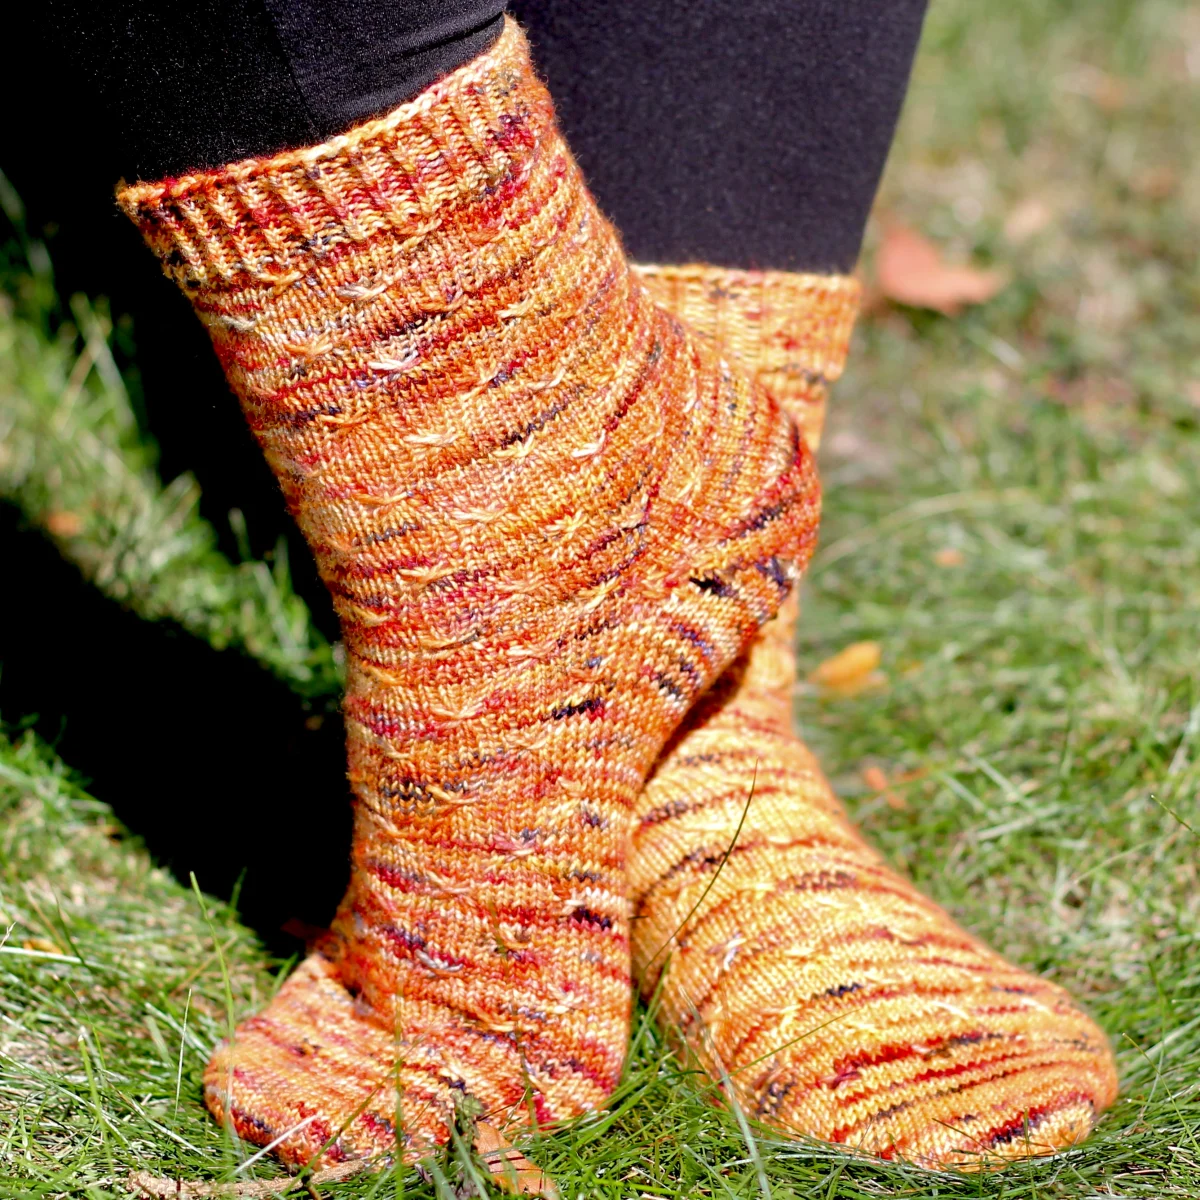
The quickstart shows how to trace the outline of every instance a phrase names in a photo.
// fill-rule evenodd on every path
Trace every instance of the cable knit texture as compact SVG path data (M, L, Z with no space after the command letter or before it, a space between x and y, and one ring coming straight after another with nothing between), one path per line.
M776 611L810 552L819 509L816 481L804 442L774 403L652 303L583 185L512 23L494 48L391 114L320 146L120 191L119 200L197 309L333 596L346 642L349 773L356 800L351 885L329 937L213 1058L205 1078L209 1107L242 1135L296 1164L378 1154L417 1157L441 1140L466 1096L498 1127L558 1120L600 1106L618 1079L626 1046L631 990L625 861L633 807L644 779L679 720Z
M633 964L647 1000L659 989L660 1017L752 1116L782 1130L930 1165L976 1166L1056 1150L1081 1138L1117 1091L1113 1060L1104 1036L1059 987L1012 966L968 934L889 867L855 830L809 751L791 731L795 600L791 597L741 660L693 710L639 798L629 877L634 909ZM845 278L741 272L691 266L639 268L651 291L770 386L815 443L824 413L827 384L839 376L858 297L854 282Z

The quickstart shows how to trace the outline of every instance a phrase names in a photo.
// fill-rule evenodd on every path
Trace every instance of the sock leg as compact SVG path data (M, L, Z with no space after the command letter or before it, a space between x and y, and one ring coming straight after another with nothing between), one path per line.
M494 48L387 117L305 150L123 190L119 199L197 309L336 602L347 648L349 773L356 799L352 881L329 940L215 1056L206 1077L209 1105L243 1135L294 1162L396 1153L415 1158L442 1139L465 1097L497 1126L562 1119L601 1105L621 1072L630 1000L625 854L636 795L673 728L776 610L812 546L818 505L815 478L805 444L775 404L652 303L582 184L513 24Z

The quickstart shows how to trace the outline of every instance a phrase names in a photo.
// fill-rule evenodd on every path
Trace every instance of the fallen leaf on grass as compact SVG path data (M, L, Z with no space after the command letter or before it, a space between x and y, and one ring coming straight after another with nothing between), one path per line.
M538 1196L550 1200L559 1200L560 1194L553 1180L509 1142L491 1124L481 1121L476 1124L475 1148L480 1154L497 1186L509 1194Z
M937 565L946 568L960 567L964 562L965 558L961 550L953 547L945 547L934 553L934 560Z
M879 766L871 766L863 769L862 776L864 784L870 789L881 796L887 805L894 810L901 811L907 809L907 804L904 798L891 790L887 776Z
M885 678L878 669L882 658L881 645L874 640L853 643L817 666L808 676L809 681L831 692L843 695L854 695L868 688L881 684Z
M56 537L69 538L77 536L83 530L83 522L80 516L72 511L63 510L49 512L44 519L44 523L48 531Z
M365 1160L356 1160L303 1176L272 1180L246 1180L220 1183L190 1182L168 1177L156 1176L146 1171L133 1172L128 1177L128 1185L134 1194L156 1200L190 1200L202 1197L259 1197L282 1196L302 1185L311 1192L317 1185L342 1181L362 1172L368 1165Z
M1008 276L1005 272L946 263L937 247L921 234L899 223L887 222L875 259L875 273L878 286L883 295L892 301L913 307L931 309L953 317L966 305L983 303L997 294L1007 284Z
M40 937L34 937L23 940L22 945L23 949L61 955L65 952L55 943L48 939Z
M862 771L862 778L865 785L873 791L880 792L887 788L888 782L886 775L879 766L869 766Z

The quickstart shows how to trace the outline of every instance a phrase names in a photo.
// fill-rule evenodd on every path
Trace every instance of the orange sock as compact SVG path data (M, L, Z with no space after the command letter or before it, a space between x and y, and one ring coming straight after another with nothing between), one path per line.
M634 967L648 998L661 980L661 1015L752 1116L778 1128L928 1165L975 1165L1054 1150L1082 1138L1117 1091L1114 1064L1104 1036L1060 988L1012 966L968 934L887 865L854 828L810 753L791 730L795 604L791 599L739 662L689 716L640 796L630 867ZM840 373L854 310L854 283L846 279L658 267L640 269L652 292L768 384L816 443L823 415L826 385Z
M679 720L778 609L816 534L817 490L808 452L779 408L652 304L582 184L512 23L494 48L391 114L320 146L121 191L119 199L209 328L230 382L312 548L341 618L349 668L345 708L355 809L352 881L329 938L213 1059L205 1079L209 1106L243 1136L298 1164L395 1153L412 1160L443 1140L464 1097L496 1127L561 1119L599 1106L617 1081L626 1047L630 984L625 858L632 812L644 779Z
M633 267L656 302L686 322L691 329L716 346L718 352L751 373L794 420L812 451L817 451L823 429L829 387L842 373L860 300L860 285L853 276L790 273L778 271L744 271L699 265L671 266L637 264Z

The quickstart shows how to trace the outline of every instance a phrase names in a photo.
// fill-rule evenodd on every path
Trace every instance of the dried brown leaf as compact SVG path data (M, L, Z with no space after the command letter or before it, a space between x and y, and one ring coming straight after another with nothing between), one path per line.
M560 1194L553 1180L503 1137L496 1128L481 1120L476 1126L475 1147L483 1159L497 1186L509 1194L543 1197L547 1200L559 1200Z
M875 257L875 275L879 289L888 299L908 306L931 309L953 317L965 306L985 302L995 296L1007 283L1008 276L1004 272L946 263L937 247L920 233L897 222L888 222Z

